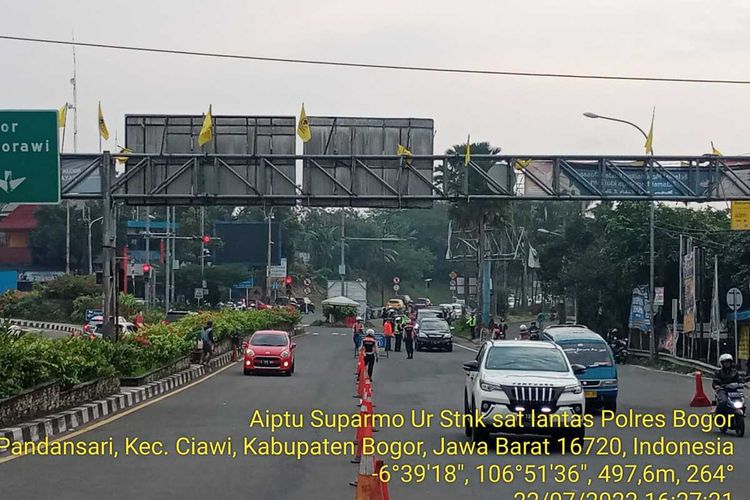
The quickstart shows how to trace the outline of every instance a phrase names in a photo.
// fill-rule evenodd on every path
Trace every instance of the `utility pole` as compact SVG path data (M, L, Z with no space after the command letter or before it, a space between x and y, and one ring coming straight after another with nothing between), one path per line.
M146 264L150 264L150 239L151 235L150 228L150 220L151 216L150 211L150 207L145 207L146 219L145 251L146 253ZM147 308L150 304L150 300L151 296L150 292L151 284L151 280L144 280L144 298Z
M340 259L339 272L341 283L340 282L341 290L341 296L345 296L344 283L346 269L345 264L345 214L344 209L341 209L341 226Z
M266 279L265 287L266 289L266 297L270 300L271 292L271 284L270 269L272 261L272 227L273 207L269 209L266 215L267 223L267 256Z
M118 321L114 317L117 308L116 303L116 291L114 279L116 273L115 244L115 235L114 230L115 226L114 207L110 193L110 189L113 170L112 160L109 152L105 151L102 156L101 185L103 212L102 244L103 250L103 268L104 310L105 334L111 338L113 330Z
M172 228L170 224L171 216L170 207L166 206L166 224L165 255L165 313L168 313L170 308L170 271L171 263L170 242L172 235Z

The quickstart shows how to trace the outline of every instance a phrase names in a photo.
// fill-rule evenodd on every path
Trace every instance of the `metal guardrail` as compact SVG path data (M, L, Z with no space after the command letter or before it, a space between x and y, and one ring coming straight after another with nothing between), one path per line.
M713 375L719 367L700 361L675 356L667 353L659 352L659 358L667 360L677 365L696 369ZM646 350L634 349L630 348L629 352L639 357L650 357L650 352Z
M8 319L7 321L12 325L18 326L18 327L34 329L50 331L59 331L71 334L83 334L83 329L79 326L68 324L55 323L30 320Z

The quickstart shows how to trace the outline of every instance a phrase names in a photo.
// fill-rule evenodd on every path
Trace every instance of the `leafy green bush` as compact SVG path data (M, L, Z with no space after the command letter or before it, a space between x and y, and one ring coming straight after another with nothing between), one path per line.
M356 307L350 306L340 307L342 306L324 306L323 311L324 316L328 317L329 316L333 317L334 322L338 322L343 320L348 317L355 316L357 315L357 311Z
M261 311L239 311L229 310L191 315L171 324L154 323L141 328L136 335L128 335L118 342L80 338L49 339L33 334L26 334L19 337L10 334L5 326L0 323L0 398L7 397L47 381L59 379L65 387L108 376L138 376L187 355L192 350L196 335L209 319L214 322L216 340L221 340L235 334L248 335L259 329L290 329L299 319L299 314L294 310L281 308ZM0 305L16 307L25 299L2 295Z
M87 309L93 309L95 310L102 309L103 305L103 299L100 293L93 295L83 295L73 300L73 309L70 316L70 320L74 323L83 323L85 320L85 313Z
M46 298L72 301L83 295L90 295L101 294L102 290L101 285L97 285L95 281L95 277L90 275L61 275L55 279L47 282L42 287L44 295Z

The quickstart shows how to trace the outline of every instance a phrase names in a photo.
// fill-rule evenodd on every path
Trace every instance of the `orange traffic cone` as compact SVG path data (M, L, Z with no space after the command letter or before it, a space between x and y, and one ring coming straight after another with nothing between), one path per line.
M711 402L706 395L703 389L702 377L702 373L699 371L695 371L695 393L690 403L690 407L706 407L711 406Z
M355 436L356 438L356 445L355 458L350 461L353 463L360 463L362 455L363 442L364 438L373 438L372 418L371 414L365 405L363 405L360 410L360 424L357 428Z
M355 496L355 500L384 500L382 495L380 483L377 476L375 475L374 458L371 456L367 456L361 461L359 469Z
M375 474L378 481L380 485L380 491L382 500L390 500L389 492L388 483L382 480L380 475L380 471L384 464L383 460L375 460Z
M361 398L364 396L365 386L369 381L369 378L366 370L362 370L362 371L358 379L357 384L356 395L353 397Z

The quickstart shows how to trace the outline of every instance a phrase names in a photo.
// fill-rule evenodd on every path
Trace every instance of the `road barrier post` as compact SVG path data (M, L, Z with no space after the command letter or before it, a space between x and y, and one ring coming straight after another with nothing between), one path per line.
M690 407L706 407L711 406L711 402L706 395L703 389L702 377L702 373L700 371L696 371L694 375L695 375L695 393L690 403Z

